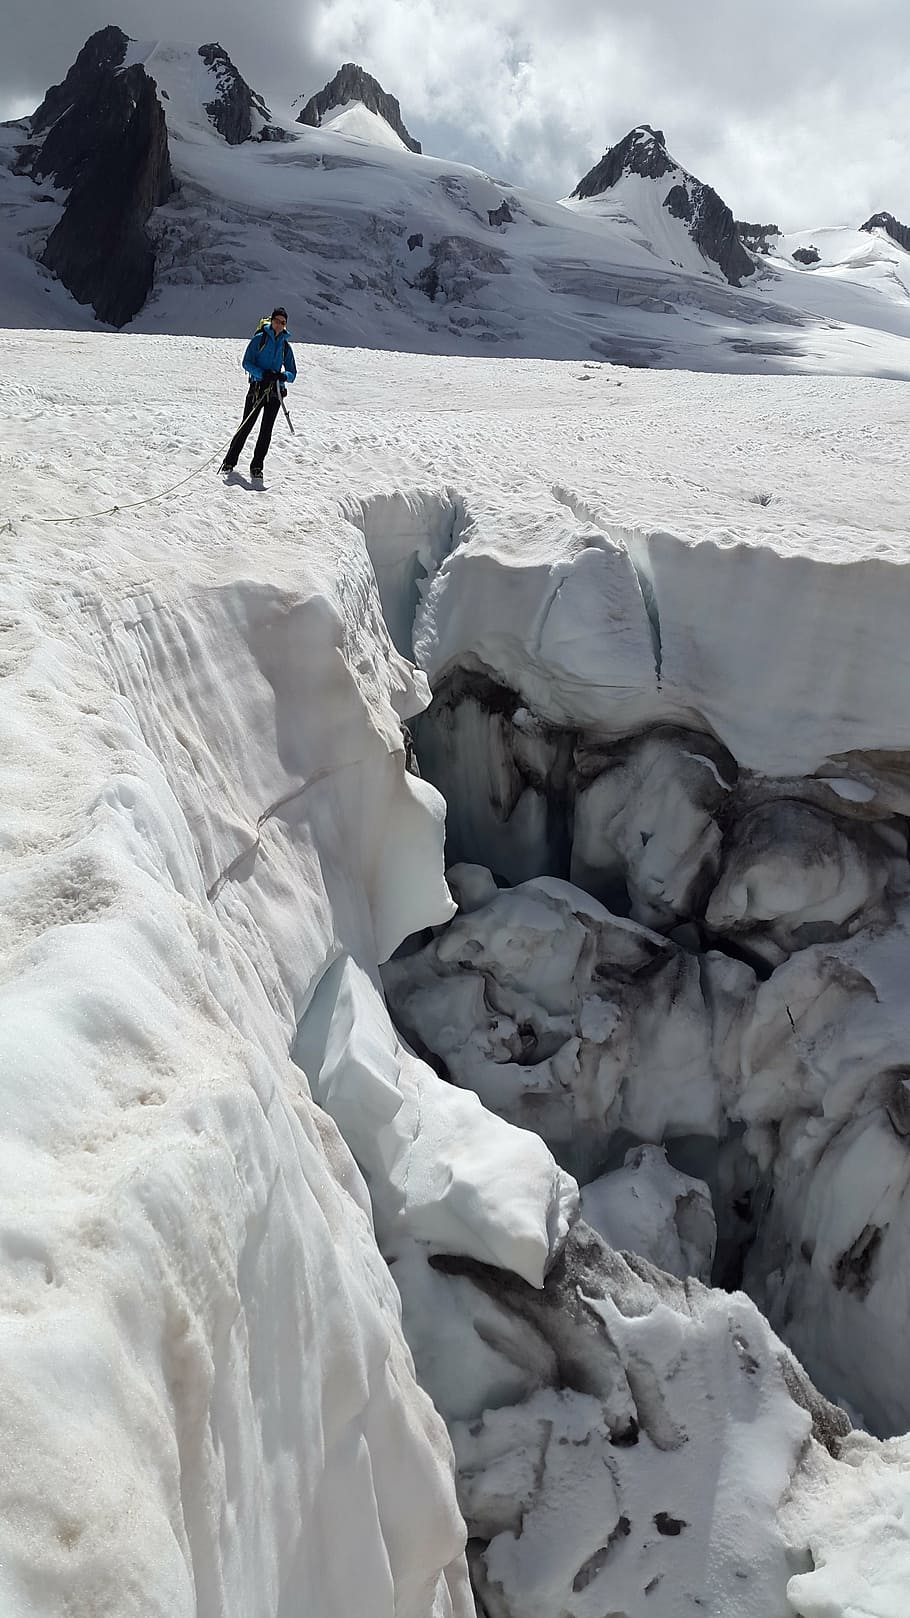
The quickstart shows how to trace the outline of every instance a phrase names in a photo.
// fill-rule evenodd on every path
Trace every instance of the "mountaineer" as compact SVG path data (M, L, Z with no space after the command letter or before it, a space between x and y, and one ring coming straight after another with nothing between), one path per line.
M250 469L251 478L262 478L265 457L269 448L273 427L288 383L296 379L296 366L287 331L287 310L277 305L270 317L261 321L247 347L242 364L251 379L244 407L244 418L231 443L220 470L227 474L232 473L257 416L261 412L262 419Z

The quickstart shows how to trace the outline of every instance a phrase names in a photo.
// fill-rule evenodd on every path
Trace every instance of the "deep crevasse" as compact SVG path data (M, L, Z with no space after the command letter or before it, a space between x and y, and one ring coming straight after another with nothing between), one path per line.
M362 1163L378 1233L402 1289L412 1343L442 1408L458 1377L462 1407L448 1410L473 1518L487 1538L483 1600L600 1614L621 1552L623 1591L657 1611L712 1553L711 1599L727 1611L741 1571L751 1580L740 1610L837 1614L860 1596L883 1618L899 1618L905 1536L880 1534L903 1510L906 1449L855 1436L814 1396L753 1306L633 1268L579 1230L540 1289L574 1194L536 1137L510 1130L399 1051L376 987L376 965L410 929L446 919L440 801L406 776L400 725L426 701L427 687L390 652L366 557L348 519L359 516L382 578L381 539L413 607L454 550L469 511L495 512L498 556L473 595L472 630L503 617L502 584L524 586L524 560L541 565L530 593L507 606L520 652L540 580L560 576L530 653L566 646L572 701L592 671L586 654L607 608L653 684L653 621L642 608L641 564L628 570L628 603L597 587L608 545L530 470L531 450L545 443L563 480L581 471L541 421L510 422L496 443L488 424L423 418L439 380L423 362L356 358L378 399L401 363L414 378L413 446L371 406L358 422L327 412L308 422L310 461L267 506L216 492L192 508L100 521L81 542L25 524L11 534L3 586L4 986L3 1420L5 1453L21 1457L4 1525L3 1592L11 1612L234 1615L442 1615L469 1611L448 1438L414 1378L398 1325L399 1300L376 1246L363 1182L332 1118ZM21 509L98 502L121 493L121 458L79 436L84 382L60 366L56 452L79 467L63 496L47 466L28 389L13 437ZM172 437L174 344L117 347L140 410L110 377L108 340L79 339L78 363L100 364L125 449L150 483ZM583 1488L595 1455L611 1486L572 1521L551 1519L547 1499ZM727 1535L712 1541L713 1457L723 1449ZM671 621L658 580L663 679L676 667ZM429 452L446 480L404 497ZM506 512L490 491L513 477L525 487ZM487 373L447 365L483 401ZM556 1537L512 1534L515 1509ZM729 704L737 640L728 635L722 704ZM529 707L525 746L532 765L544 757ZM742 1569L730 1551L748 1520L755 1524ZM664 1457L705 1456L696 1481ZM862 691L882 689L883 659L862 672ZM675 1533L688 1492L706 1509ZM653 379L625 378L644 409ZM540 384L539 369L515 371L515 389ZM684 577L696 548L673 540ZM689 617L702 598L690 568ZM348 361L324 361L335 386ZM480 448L490 465L469 479Z

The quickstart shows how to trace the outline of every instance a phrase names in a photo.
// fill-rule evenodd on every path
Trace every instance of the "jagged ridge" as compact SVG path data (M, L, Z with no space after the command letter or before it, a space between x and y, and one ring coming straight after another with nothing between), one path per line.
M212 101L206 104L205 110L215 127L229 145L237 145L254 138L265 141L283 141L291 138L284 130L272 124L272 113L262 97L249 86L223 47L218 42L199 46L198 54L215 76L218 84L218 93ZM254 135L254 115L263 120L261 129Z

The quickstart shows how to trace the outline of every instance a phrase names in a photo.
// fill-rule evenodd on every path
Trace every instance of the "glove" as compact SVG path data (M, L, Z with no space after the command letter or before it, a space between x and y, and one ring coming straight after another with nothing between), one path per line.
M279 373L275 371L263 371L260 384L263 388L268 389L275 383L279 381Z

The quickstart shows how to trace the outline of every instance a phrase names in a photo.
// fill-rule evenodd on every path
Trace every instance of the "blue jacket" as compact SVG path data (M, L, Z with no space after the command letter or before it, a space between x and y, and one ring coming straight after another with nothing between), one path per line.
M256 332L248 344L242 363L245 371L257 382L262 380L264 372L280 372L284 365L285 380L291 384L296 378L296 365L287 332L277 335L270 324L261 332Z

